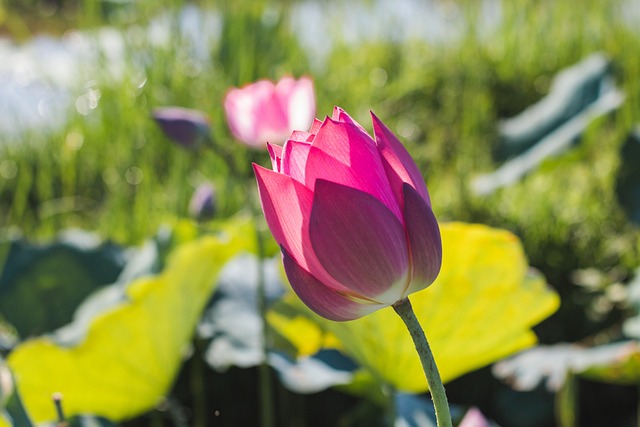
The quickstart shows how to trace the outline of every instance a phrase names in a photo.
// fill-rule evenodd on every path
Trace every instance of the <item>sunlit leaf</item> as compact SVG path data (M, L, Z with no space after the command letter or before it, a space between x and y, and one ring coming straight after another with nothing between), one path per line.
M316 321L306 316L301 314L296 310L287 310L286 306L279 306L277 310L270 310L267 314L268 323L274 330L279 335L292 345L295 356L302 357L310 356L315 354L323 348L340 348L340 342L334 335L321 328Z
M55 412L51 400L52 393L59 392L64 396L64 407L66 415L93 414L117 421L137 415L154 407L171 386L202 310L212 291L220 271L226 262L246 247L246 230L241 227L227 228L223 236L209 236L181 245L169 255L165 268L159 275L137 278L124 288L125 300L112 305L94 317L87 329L84 339L72 345L61 344L55 337L47 336L27 341L17 347L8 357L8 363L14 374L19 392L31 417L38 423L55 419Z
M445 382L535 344L536 338L530 328L558 309L559 299L556 293L549 289L541 276L528 268L521 244L512 233L483 226L458 223L441 224L444 259L441 273L435 283L425 290L412 295L410 299L431 344L442 377ZM356 361L371 371L374 376L402 391L413 392L424 392L427 387L415 348L403 323L390 307L351 322L331 322L312 315L296 300L294 305L338 337L345 352Z

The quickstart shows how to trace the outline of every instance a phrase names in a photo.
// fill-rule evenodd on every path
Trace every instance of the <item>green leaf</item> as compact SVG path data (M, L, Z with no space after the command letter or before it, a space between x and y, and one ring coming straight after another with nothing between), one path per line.
M636 385L640 383L640 344L636 341L626 342L611 355L612 356L608 363L600 363L592 365L581 373L581 376L591 379L609 383L627 385ZM610 346L616 346L616 343Z
M81 414L91 414L117 421L129 418L153 408L169 390L177 373L201 313L213 290L220 271L226 262L241 251L247 249L247 222L225 224L218 235L204 237L182 244L170 253L165 267L160 274L136 278L125 287L122 300L114 299L93 317L82 338L71 344L62 344L55 337L45 336L22 343L8 356L8 363L15 376L18 389L29 415L38 423L54 420L56 415L50 399L53 393L58 392L64 396L65 414L69 417Z
M636 127L628 136L620 151L620 165L616 179L616 194L618 201L630 220L636 224L640 224L640 170L637 166L640 159L640 127Z
M21 337L25 338L48 332L69 322L77 305L91 292L114 281L123 267L125 259L123 249L111 243L100 242L95 235L75 230L60 235L55 243L38 245L17 239L0 245L7 251L4 260L4 265L0 264L0 312L6 321L14 326Z

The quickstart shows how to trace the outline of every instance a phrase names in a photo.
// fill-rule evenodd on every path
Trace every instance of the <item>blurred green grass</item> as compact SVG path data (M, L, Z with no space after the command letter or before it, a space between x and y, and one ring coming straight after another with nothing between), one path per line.
M454 3L467 19L459 38L441 44L412 38L401 43L389 41L364 41L356 45L338 40L323 66L312 68L310 59L290 29L288 18L291 2L197 2L203 8L212 6L221 13L223 27L210 62L187 56L186 42L173 24L173 43L163 47L132 36L125 38L125 56L129 59L119 82L105 72L86 77L91 89L99 93L98 107L83 115L73 108L68 125L50 134L31 132L16 140L0 142L0 159L16 165L16 174L0 175L0 234L19 233L44 240L63 228L82 227L124 244L136 243L155 232L166 219L186 215L188 201L197 183L211 179L219 189L219 216L229 216L243 208L251 160L268 163L267 153L249 152L230 137L221 103L228 88L263 78L277 79L284 74L310 74L315 80L318 116L329 114L334 105L340 105L370 130L368 111L373 110L406 144L425 175L439 219L481 222L512 230L522 238L532 265L542 270L563 295L577 292L569 278L573 270L590 267L603 271L620 268L623 279L640 261L638 228L629 224L613 194L620 145L640 118L640 34L625 22L621 2L587 0L577 7L573 1L503 1L500 23L489 31L478 29L479 2L465 1ZM555 73L596 51L603 51L613 60L615 79L627 97L620 111L591 125L577 148L551 160L517 184L486 197L473 196L468 186L475 175L495 169L491 154L497 143L497 120L515 115L544 96ZM232 176L224 163L212 152L193 153L176 148L162 135L149 115L154 106L176 105L203 110L211 117L216 141L234 154L243 176ZM143 1L97 8L91 0L76 2L77 14L73 24L88 31L107 24L123 29L146 24L161 12L180 10L185 3L179 0L162 3ZM585 337L615 319L605 312L596 324L569 322L560 329L542 329L543 340ZM5 16L24 12L8 2ZM133 60L143 53L144 61Z

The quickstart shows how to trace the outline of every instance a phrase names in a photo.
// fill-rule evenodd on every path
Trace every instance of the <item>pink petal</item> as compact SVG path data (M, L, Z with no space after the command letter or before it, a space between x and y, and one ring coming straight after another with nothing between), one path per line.
M256 128L256 137L261 143L272 142L281 143L287 139L291 131L289 127L287 112L278 95L274 90L267 96L265 95L260 102L256 102L253 112L255 118L254 125Z
M262 146L265 142L263 131L265 117L260 116L264 108L265 104L269 104L272 98L275 87L273 83L267 80L262 80L241 88L235 88L230 90L225 97L224 106L229 126L232 133L239 140L251 146ZM279 107L280 112L283 109Z
M368 135L369 133L359 123L352 119L350 115L340 107L333 107L333 113L331 116L332 119L338 122L347 123L358 127L360 130Z
M301 183L305 183L305 171L307 159L310 151L311 145L305 142L300 142L292 140L288 140L283 147L282 166L282 173L290 176Z
M407 296L412 293L428 287L435 279L439 273L442 261L442 246L440 233L437 221L430 206L410 184L404 182L403 186L405 226L409 244L409 249L411 256L412 275L410 284L403 296Z
M312 142L315 136L314 134L307 132L296 130L294 130L289 138L291 140L293 140L301 142Z
M307 161L305 173L305 183L308 188L314 188L316 179L323 179L342 184L360 190L373 196L379 200L402 221L401 209L396 197L392 192L378 151L372 138L357 127L349 123L339 122L327 118L318 132L312 144Z
M384 167L393 190L394 194L400 195L402 191L402 182L410 183L409 184L418 191L422 198L430 204L430 199L426 185L422 176L417 166L405 148L393 133L371 112L373 124L374 132L378 148L383 159Z
M329 287L339 291L348 292L347 288L335 280L323 267L313 251L309 236L309 219L312 208L313 193L301 183L286 175L272 171L255 164L253 166L256 177L263 212L270 230L278 243L305 269L312 272L316 278Z
M320 179L316 183L309 227L310 240L315 254L328 273L347 288L359 295L382 303L391 304L399 300L406 286L406 276L409 264L405 232L402 224L388 208L373 196L353 188Z
M311 79L307 77L301 77L294 85L282 101L288 117L288 127L292 130L308 130L313 121L315 116L315 99L313 83ZM278 92L280 84L275 88Z
M323 121L316 119L314 119L314 120L309 131L310 133L314 135L317 134L317 133L321 126L323 122Z
M308 222L308 217L312 204L312 192L298 182L287 176L264 168L258 165L253 164L263 211L268 225L276 241L299 261L304 261L303 253L302 232L305 222Z
M477 407L471 407L467 412L463 418L458 425L458 427L490 427L490 423L488 421Z
M351 118L349 114L345 112L342 108L335 106L333 111L332 118L333 120L345 123L348 123L358 127L362 132L367 133L367 131L357 122Z
M234 136L248 145L256 147L262 146L267 142L283 142L290 134L288 111L288 102L283 102L277 91L276 85L267 80L261 80L240 89L235 88L229 91L225 97L224 106L230 129Z
M277 172L280 172L281 170L282 147L273 144L267 143L267 149L271 159L272 165L272 169Z
M286 250L282 247L283 261L286 274L292 287L300 299L312 310L321 316L334 321L343 321L352 320L363 316L385 306L366 301L359 303L355 300L340 293L326 286L298 264L295 259L290 256Z

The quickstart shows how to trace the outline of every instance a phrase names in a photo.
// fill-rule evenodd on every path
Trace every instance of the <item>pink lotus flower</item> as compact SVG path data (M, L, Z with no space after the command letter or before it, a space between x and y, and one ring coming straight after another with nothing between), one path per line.
M281 249L286 274L294 290L304 303L321 316L337 321L352 320L405 299L410 294L425 288L434 281L440 270L442 252L439 228L431 207L427 187L415 163L397 137L372 113L375 140L343 110L336 107L332 117L323 121L315 120L309 132L294 131L283 147L268 145L274 171L254 165L263 211L270 229Z
M296 81L290 77L284 77L276 84L267 80L262 80L241 88L233 88L227 94L224 101L224 106L230 130L235 137L247 145L257 148L265 147L266 142L277 143L284 142L294 129L308 129L315 117L315 100L313 84L310 78L303 77Z
M464 417L458 425L458 427L492 427L488 420L484 417L482 413L479 409L475 407L471 407L466 413Z

